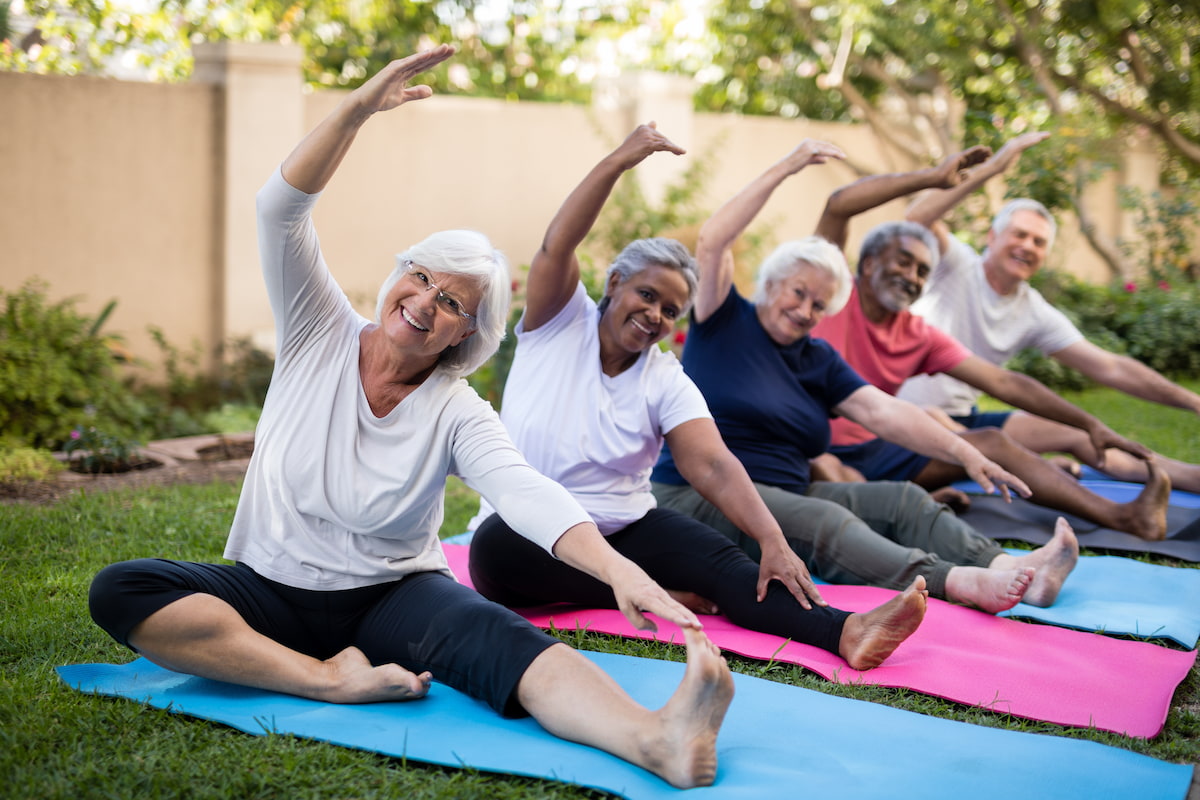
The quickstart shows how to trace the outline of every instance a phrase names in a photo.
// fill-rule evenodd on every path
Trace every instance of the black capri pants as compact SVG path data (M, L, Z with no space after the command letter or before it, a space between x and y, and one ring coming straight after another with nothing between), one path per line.
M816 605L806 611L780 581L772 580L762 603L756 600L759 566L724 534L677 512L656 507L643 518L606 537L612 547L644 569L650 577L666 589L693 592L713 602L736 626L781 636L838 654L841 631L850 612ZM496 513L479 525L471 541L469 565L472 583L485 598L517 608L556 602L571 602L594 607L617 608L615 596L608 585L558 560L508 527Z
M349 646L357 646L373 664L395 663L417 674L427 670L438 681L486 702L504 716L522 716L526 713L515 697L518 682L532 661L557 640L508 610L440 572L420 572L384 584L339 591L314 591L295 588L266 579L245 565L210 564L154 559L142 559L111 564L95 576L89 592L89 606L93 620L118 642L134 650L127 640L132 629L152 614L180 598L196 593L211 594L230 604L254 630L292 649L318 659L327 659Z

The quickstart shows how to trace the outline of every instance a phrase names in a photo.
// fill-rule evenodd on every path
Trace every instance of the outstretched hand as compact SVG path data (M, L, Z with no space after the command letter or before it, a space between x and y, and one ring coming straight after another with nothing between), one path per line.
M392 61L356 90L361 107L369 114L393 109L407 102L428 98L432 95L432 89L426 85L408 86L409 82L416 76L433 68L454 54L456 48L446 43L425 51Z
M653 153L664 151L682 155L686 153L684 149L675 144L667 137L658 131L655 121L638 126L622 143L614 152L613 156L619 159L623 169L631 169Z
M1096 453L1095 464L1102 469L1105 462L1105 452L1109 447L1122 450L1142 460L1149 460L1153 454L1149 448L1139 443L1120 435L1101 422L1092 426L1088 431L1090 442Z
M1016 159L1024 151L1048 138L1052 134L1042 131L1035 131L1019 135L1007 141L995 154L991 160L1000 171L1005 171Z
M700 630L702 626L696 614L674 599L639 567L632 562L628 562L620 577L610 579L610 584L620 610L633 626L640 630L657 631L657 625L644 614L651 613L680 627Z
M937 188L947 189L952 188L962 183L969 173L970 168L987 160L993 155L989 146L977 145L954 154L945 159L937 168L937 182L933 185Z
M980 454L979 459L963 465L970 478L977 482L986 494L992 494L998 491L1006 501L1011 502L1012 491L1025 498L1031 497L1032 491L1022 480Z
M793 173L811 164L823 164L832 159L844 160L847 155L838 147L828 142L806 138L783 159Z
M770 581L777 580L784 585L806 611L811 609L813 603L820 606L828 605L817 588L805 563L790 548L785 545L780 547L768 547L763 549L760 561L760 569L757 587L757 599L760 603L765 599Z

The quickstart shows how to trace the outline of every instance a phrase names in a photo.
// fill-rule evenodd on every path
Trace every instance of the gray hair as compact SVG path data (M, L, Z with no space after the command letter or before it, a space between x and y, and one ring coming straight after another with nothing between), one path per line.
M686 247L676 240L663 237L654 237L636 240L625 247L611 264L606 274L605 286L614 274L618 275L621 283L653 266L658 266L677 271L684 277L688 287L688 297L684 308L680 309L680 317L685 316L693 303L698 286L698 274L695 260ZM606 295L598 305L602 314L606 308L610 298Z
M858 262L860 266L865 260L879 255L892 243L903 237L908 237L916 239L926 246L931 255L931 267L939 263L940 255L937 239L929 229L918 223L906 220L881 223L872 229L863 240L860 250Z
M438 272L464 275L472 279L481 290L481 297L475 316L475 334L442 353L438 367L454 377L467 376L494 355L504 337L512 294L511 279L507 259L482 233L466 230L450 230L433 234L395 257L396 266L380 288L377 300L375 319L379 322L387 294L407 270L408 261Z
M806 266L822 271L835 280L836 289L825 310L826 315L835 314L845 306L851 292L851 277L844 255L838 247L822 237L816 235L782 243L763 261L759 268L753 301L756 305L766 302L773 287Z
M1031 211L1044 219L1049 223L1050 233L1047 244L1047 250L1052 246L1057 232L1057 223L1050 211L1041 202L1028 198L1019 198L1010 201L995 215L991 227L992 233L998 236L1003 233L1012 222L1013 216L1020 211Z

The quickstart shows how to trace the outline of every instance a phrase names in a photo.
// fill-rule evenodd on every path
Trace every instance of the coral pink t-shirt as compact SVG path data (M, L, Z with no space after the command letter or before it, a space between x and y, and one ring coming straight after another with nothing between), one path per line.
M813 330L812 337L826 340L863 379L885 392L895 395L906 379L916 374L934 374L953 369L971 355L968 349L952 337L908 311L897 313L883 323L873 323L863 313L856 286L846 305L838 314L824 317ZM832 421L832 445L850 445L878 438L865 428L847 419L839 418Z

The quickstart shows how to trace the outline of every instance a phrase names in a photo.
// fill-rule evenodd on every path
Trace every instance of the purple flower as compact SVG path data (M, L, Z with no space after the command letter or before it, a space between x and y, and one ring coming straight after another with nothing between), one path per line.
M76 428L71 431L70 436L71 439L76 440L81 439L82 435L81 431L77 428Z

